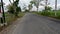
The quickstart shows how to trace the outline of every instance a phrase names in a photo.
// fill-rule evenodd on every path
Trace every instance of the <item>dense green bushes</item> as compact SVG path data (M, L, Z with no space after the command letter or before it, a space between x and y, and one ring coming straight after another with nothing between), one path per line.
M55 15L55 11L41 11L39 12L32 12L39 15L40 15L52 17L60 19L60 11L56 11L56 17Z
M41 11L41 15L49 16L50 14L50 12L47 12L43 11L42 13Z

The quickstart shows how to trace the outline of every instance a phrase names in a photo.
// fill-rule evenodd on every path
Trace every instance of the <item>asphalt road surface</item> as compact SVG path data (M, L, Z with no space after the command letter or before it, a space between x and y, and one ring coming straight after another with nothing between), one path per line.
M18 26L17 24L16 27L12 33L13 34L60 34L60 21L58 20L52 19L48 17L43 16L39 16L31 13L29 13L25 14L25 15L22 19L22 20L17 22L19 22Z

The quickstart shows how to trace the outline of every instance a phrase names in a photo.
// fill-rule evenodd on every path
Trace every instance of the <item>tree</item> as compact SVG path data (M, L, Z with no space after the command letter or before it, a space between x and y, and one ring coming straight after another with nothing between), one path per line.
M47 10L47 7L48 3L47 5L48 1L49 0L45 0L45 10Z
M52 7L48 6L47 5L47 10L50 11L51 11Z
M8 1L11 3L12 3L11 0ZM13 2L15 1L13 0L12 0Z
M56 16L57 4L57 0L55 0L55 16Z
M29 6L28 4L29 12L31 10L33 6L31 6L35 3L32 1L31 0Z
M28 7L30 12L31 8L32 10L32 5L30 3Z
M41 1L44 1L42 0L33 0L35 6L36 6L38 12L39 5Z
M18 8L17 6L16 11L21 12L21 8L19 6Z
M10 14L14 14L14 9L13 5L8 5L7 7L8 11Z
M50 16L51 14L51 12L50 12L52 8L49 6L47 6L47 9L42 11L41 14L46 16Z
M49 1L47 0L45 0L45 6L42 2L40 5L45 7L45 11L49 10L47 9L50 8L51 10L51 7L47 6L51 4L47 2Z
M3 0L1 0L1 4L3 13L3 18L4 24L6 22L5 17L4 10L3 3L4 5Z
M23 10L25 11L27 8L27 6L24 2L23 4Z
M18 4L19 4L19 0L15 0L15 1L14 0L11 1L11 0L8 1L12 4L10 4L9 11L11 13L15 14L15 16L18 16L19 11L21 11L21 8L20 7L18 7ZM12 1L14 1L12 2Z
M51 10L51 7L47 6L51 4L47 2L49 1L48 0L45 0L45 5L42 6L45 6L45 11L49 10L47 9L50 8Z
M21 8L19 7L16 8L15 16L19 17L18 16L19 12L21 12Z

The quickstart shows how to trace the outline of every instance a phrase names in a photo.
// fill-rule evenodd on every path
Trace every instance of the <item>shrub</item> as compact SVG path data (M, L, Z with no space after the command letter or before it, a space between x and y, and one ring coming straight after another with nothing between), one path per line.
M46 11L44 11L40 13L42 14L40 15L49 16L50 16L50 12Z

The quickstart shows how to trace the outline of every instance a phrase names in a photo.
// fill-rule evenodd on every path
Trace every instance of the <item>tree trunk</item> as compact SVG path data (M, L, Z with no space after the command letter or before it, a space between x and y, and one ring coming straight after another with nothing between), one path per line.
M45 0L45 10L47 10L47 6L48 0Z
M11 3L12 3L11 0L8 1Z
M12 4L11 0L8 1ZM13 1L14 3L14 0Z
M14 3L14 0L13 1Z
M4 24L6 22L5 19L4 9L3 4L3 0L1 0L2 6L3 16Z
M38 6L37 8L37 13L38 11Z

